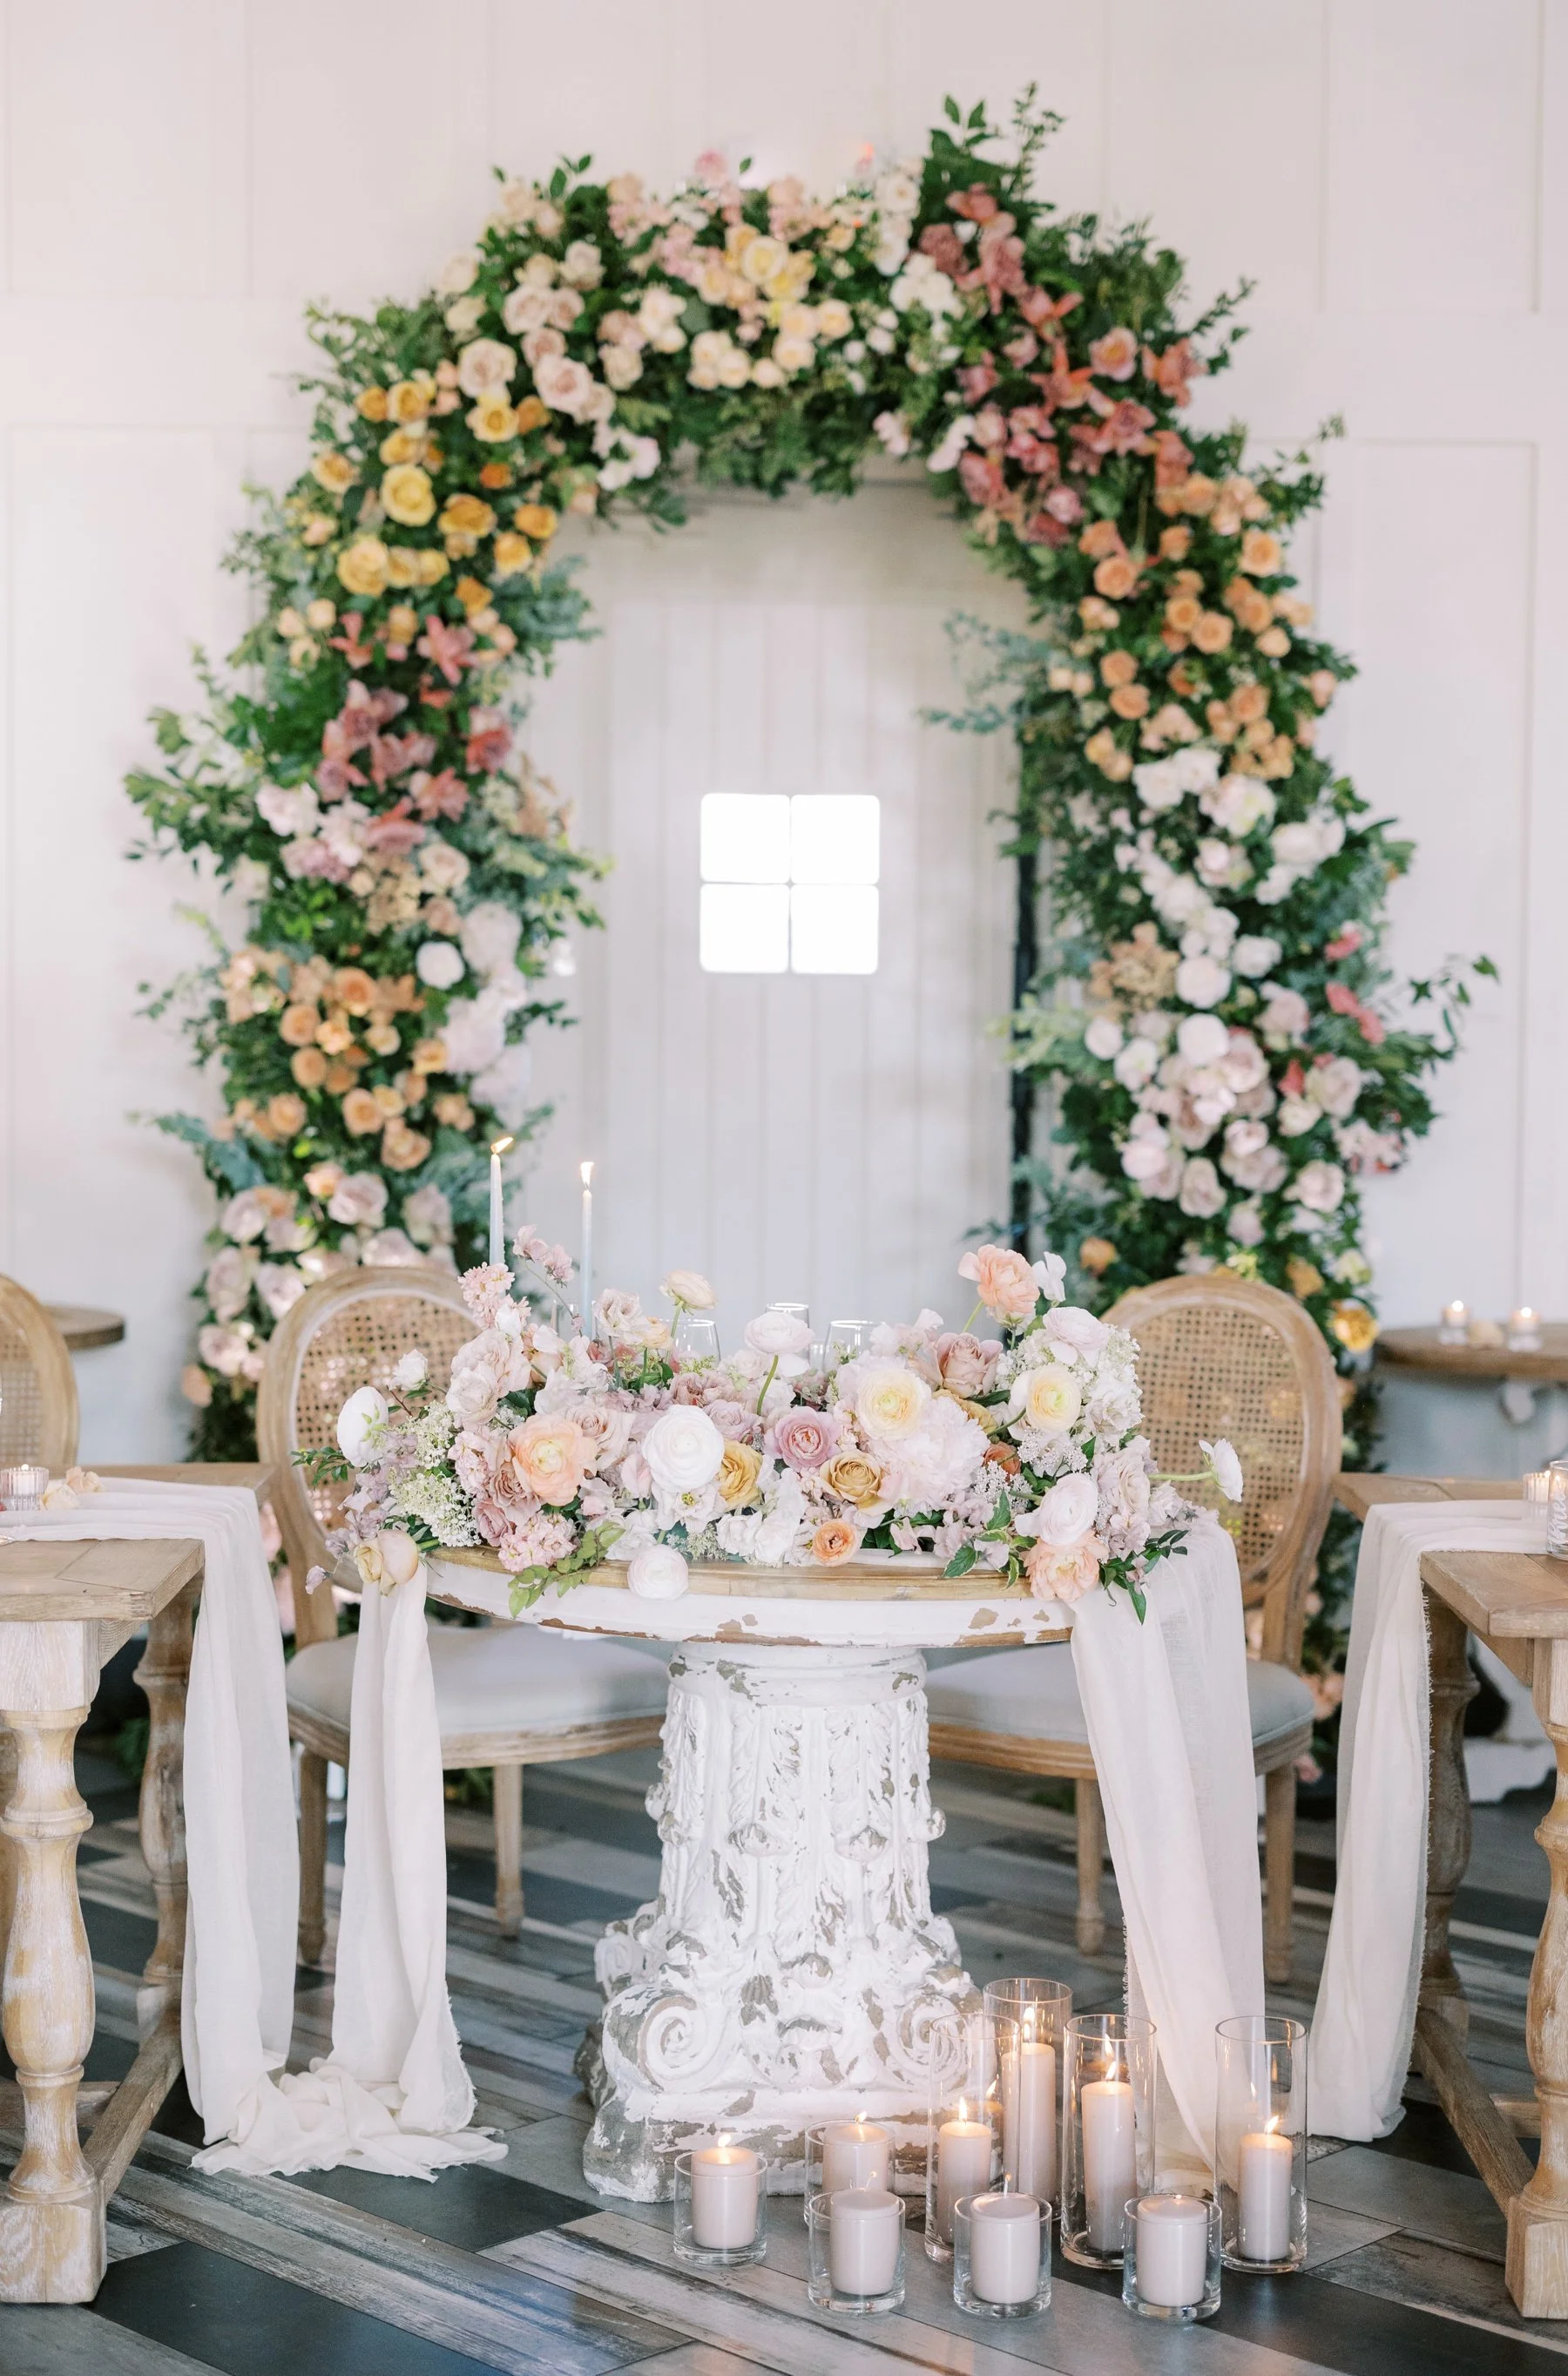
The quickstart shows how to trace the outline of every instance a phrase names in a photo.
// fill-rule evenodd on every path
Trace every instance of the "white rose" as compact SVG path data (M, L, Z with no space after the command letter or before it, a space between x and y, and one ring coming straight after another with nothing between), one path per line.
M476 252L470 250L458 253L448 259L437 277L436 289L442 294L457 296L470 287L477 275L480 260Z
M1116 1057L1123 1046L1123 1037L1121 1025L1111 1016L1099 1015L1089 1022L1084 1035L1084 1045L1090 1054L1103 1061L1109 1061Z
M724 1454L724 1438L706 1411L694 1406L674 1405L662 1413L642 1442L641 1450L656 1486L669 1493L691 1492L709 1483L717 1475Z
M463 956L472 970L486 978L513 964L521 930L520 919L514 909L500 901L481 901L464 915L459 932Z
M1017 1531L1057 1548L1069 1548L1092 1528L1098 1512L1099 1491L1093 1479L1086 1475L1076 1474L1062 1479L1050 1488L1034 1510L1017 1520Z
M499 340L481 339L462 348L457 360L458 385L465 394L475 398L492 391L505 392L516 374L517 351Z
M635 1553L627 1567L627 1584L636 1596L654 1600L665 1600L681 1597L688 1589L689 1566L679 1551L671 1546L657 1542L645 1544Z
M416 1348L402 1356L395 1367L393 1373L393 1384L402 1391L410 1391L423 1384L428 1377L428 1360L423 1351Z
M1360 1066L1350 1058L1339 1057L1313 1068L1307 1075L1304 1094L1329 1115L1342 1119L1349 1114L1360 1093L1363 1078Z
M390 1593L399 1586L412 1582L421 1570L422 1554L410 1537L401 1528L383 1528L368 1540L356 1545L351 1557L364 1586Z
M254 1249L226 1246L216 1256L206 1271L204 1284L206 1293L217 1320L226 1323L238 1318L246 1305L259 1258Z
M1212 1161L1204 1157L1194 1157L1183 1165L1179 1192L1180 1208L1193 1218L1209 1218L1221 1211L1226 1201L1225 1191Z
M1280 1104L1277 1117L1277 1126L1281 1135L1289 1138L1301 1135L1315 1126L1321 1118L1320 1110L1305 1099L1287 1098Z
M1345 1191L1345 1174L1338 1165L1322 1161L1314 1161L1306 1165L1289 1187L1288 1194L1308 1210L1326 1214L1335 1212L1342 1202Z
M1177 994L1187 1005L1201 1009L1211 1009L1226 997L1230 988L1230 972L1214 957L1204 954L1183 958L1177 970L1175 984Z
M1207 1013L1190 1016L1182 1021L1177 1032L1177 1047L1182 1057L1191 1065L1205 1066L1218 1063L1226 1055L1229 1042L1228 1027L1218 1018Z
M1075 1352L1091 1360L1098 1356L1108 1341L1111 1332L1106 1323L1086 1310L1063 1304L1047 1313L1040 1332L1049 1342L1064 1344Z
M306 1282L300 1271L291 1265L263 1264L256 1274L255 1286L273 1320L280 1320L305 1291Z
M377 1389L365 1385L350 1396L340 1409L336 1435L340 1450L353 1467L364 1467L389 1419L389 1406Z
M416 954L416 971L421 981L438 990L451 989L461 978L465 969L463 958L457 947L450 941L434 940L422 944Z
M716 1298L712 1286L704 1276L691 1269L673 1269L660 1282L660 1292L670 1300L693 1312L706 1312L714 1308Z
M1258 979L1268 973L1278 961L1282 952L1281 944L1266 935L1243 935L1235 944L1231 957L1234 971L1249 979Z
M385 1214L387 1198L386 1185L376 1174L350 1174L341 1179L328 1201L327 1211L331 1218L347 1227L378 1227Z
M1134 1092L1145 1087L1153 1076L1159 1060L1158 1048L1153 1040L1141 1035L1131 1039L1116 1056L1113 1068L1116 1077L1123 1087Z

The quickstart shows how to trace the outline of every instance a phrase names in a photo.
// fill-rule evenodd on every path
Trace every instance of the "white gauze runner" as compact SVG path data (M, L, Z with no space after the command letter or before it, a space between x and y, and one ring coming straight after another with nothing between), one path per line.
M281 1639L255 1497L243 1490L113 1479L69 1510L0 1514L0 1539L199 1538L206 1558L184 1727L184 1796L189 1896L181 2025L187 2085L209 2142L197 2165L259 2174L355 2164L383 2172L429 2177L446 2163L501 2156L504 2146L466 2127L474 2108L445 1987L445 1876L439 1736L424 1621L422 1572L389 1599L364 1599L351 1702L355 1784L350 1797L331 2057L303 2075L285 2073L292 2024L298 1895L298 1851Z
M1414 2027L1424 1924L1430 1739L1429 1649L1419 1561L1427 1550L1539 1551L1545 1548L1545 1510L1525 1504L1488 1501L1395 1503L1374 1506L1365 1521L1357 1571L1338 1755L1336 1890L1312 2034L1313 2126L1321 2133L1361 2141L1386 2135L1403 2117L1402 2096Z
M1234 1545L1206 1514L1192 1529L1185 1553L1156 1566L1146 1588L1146 1618L1141 1625L1124 1595L1089 1594L1075 1607L1072 1640L1075 1668L1103 1800L1128 1949L1129 2008L1154 2019L1166 2102L1156 2124L1159 2170L1212 2165L1216 2089L1215 2025L1233 2014L1265 2010L1255 1793L1242 1610ZM1186 2135L1170 2132L1172 2109Z

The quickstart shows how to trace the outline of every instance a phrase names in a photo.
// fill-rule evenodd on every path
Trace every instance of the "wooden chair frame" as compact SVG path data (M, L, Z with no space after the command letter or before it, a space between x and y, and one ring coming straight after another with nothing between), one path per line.
M1243 1604L1263 1609L1262 1657L1300 1673L1306 1600L1333 1500L1341 1451L1341 1404L1334 1364L1318 1327L1296 1301L1274 1288L1225 1272L1178 1277L1128 1293L1105 1317L1136 1337L1149 1323L1197 1308L1229 1307L1262 1322L1283 1343L1301 1390L1302 1433L1299 1487L1273 1548L1241 1574ZM1101 1890L1105 1835L1103 1809L1091 1755L1085 1744L1000 1735L979 1736L969 1726L932 1724L930 1748L935 1757L1075 1782L1077 1837L1077 1944L1086 1955L1098 1953L1105 1936ZM1309 1720L1255 1751L1255 1771L1265 1776L1265 1975L1276 1985L1290 1978L1296 1812L1294 1763L1310 1748L1313 1727ZM1224 1432L1218 1421L1192 1415L1194 1467L1198 1436Z
M290 1567L298 1647L337 1637L336 1605L329 1588L308 1594L304 1583L310 1569L331 1562L302 1471L293 1462L301 1376L308 1348L339 1312L354 1304L417 1296L469 1317L456 1277L439 1266L422 1265L366 1267L338 1273L312 1287L290 1310L272 1338L256 1405L258 1446L274 1469L273 1503ZM633 1717L538 1730L520 1728L443 1738L444 1769L489 1768L493 1776L497 1925L502 1936L517 1936L522 1925L522 1768L649 1745L660 1739L662 1717ZM317 1963L324 1948L327 1764L349 1765L349 1729L291 1706L290 1736L302 1749L300 1788L301 1883L299 1952L303 1965Z
M17 1457L30 1457L58 1472L73 1465L77 1456L79 1420L77 1387L69 1350L55 1321L42 1304L15 1280L0 1275L0 1343L15 1332L22 1336L25 1357L37 1375L42 1407L42 1425L37 1443Z

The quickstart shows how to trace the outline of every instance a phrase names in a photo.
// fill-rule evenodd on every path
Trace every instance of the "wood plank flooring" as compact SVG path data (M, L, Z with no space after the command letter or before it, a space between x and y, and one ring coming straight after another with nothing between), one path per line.
M598 2011L591 1947L600 1926L653 1892L659 1845L642 1802L654 1761L641 1754L540 1770L526 1778L525 1931L503 1942L492 1924L488 1819L458 1811L449 1815L449 1986L484 2120L505 2137L505 2162L445 2171L431 2185L347 2169L285 2180L201 2177L190 2166L198 2131L182 2084L129 2171L113 2209L107 2280L90 2309L0 2309L2 2376L445 2376L481 2370L554 2376L734 2376L759 2369L788 2376L1016 2376L1027 2368L1082 2376L1432 2376L1478 2370L1568 2376L1568 2327L1518 2320L1503 2287L1503 2227L1493 2204L1418 2082L1402 2129L1376 2148L1314 2144L1308 2273L1293 2280L1228 2280L1220 2318L1199 2331L1175 2334L1124 2314L1115 2282L1057 2264L1052 2309L1029 2322L983 2326L955 2310L948 2282L912 2240L903 2312L853 2325L813 2308L805 2294L805 2239L793 2202L777 2207L766 2265L717 2279L683 2269L671 2253L668 2210L606 2202L584 2182L579 2155L588 2116L572 2066L585 2025ZM1083 2010L1118 2001L1122 1948L1114 1919L1100 1957L1076 1954L1071 1819L1033 1800L1029 1782L948 1767L936 1779L948 1829L932 1853L933 1897L956 1927L976 1979L1031 1969L1068 1979ZM1545 1799L1477 1811L1476 1883L1460 1894L1455 1933L1478 2058L1494 2086L1527 2090L1522 2013L1546 1869L1530 1835ZM84 1752L80 1776L96 1821L82 1847L82 1897L97 1972L99 2016L89 2076L117 2077L135 2054L134 1978L154 1938L150 1887L137 1849L133 1792L109 1764ZM1296 1976L1277 2009L1311 2012L1333 1883L1333 1824L1302 1820L1298 1870ZM331 1974L300 1973L293 2050L298 2067L329 2049Z

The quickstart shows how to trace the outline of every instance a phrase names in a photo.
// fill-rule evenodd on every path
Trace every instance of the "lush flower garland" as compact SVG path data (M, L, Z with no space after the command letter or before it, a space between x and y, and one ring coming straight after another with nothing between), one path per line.
M174 1117L227 1196L189 1392L208 1453L239 1446L269 1325L314 1274L343 1261L478 1256L484 1142L498 1126L528 1130L525 1028L552 1009L545 980L595 872L518 748L509 697L588 617L551 545L561 517L634 508L675 523L684 479L848 493L870 450L919 457L980 554L1025 588L1040 632L997 648L1001 680L968 722L1015 724L1023 761L1017 849L1053 848L1054 941L1012 1021L1016 1065L1057 1079L1074 1179L1050 1187L1055 1222L1079 1216L1093 1300L1178 1267L1226 1263L1297 1292L1350 1372L1373 1340L1358 1180L1395 1163L1431 1117L1421 1078L1452 1041L1388 1020L1377 948L1384 889L1408 856L1314 751L1319 719L1349 663L1316 638L1287 565L1284 535L1322 492L1305 462L1242 470L1242 436L1187 425L1192 379L1227 362L1229 300L1195 322L1181 315L1181 261L1142 233L1058 216L1029 186L1049 119L1019 107L1015 156L999 162L984 114L950 106L920 161L867 171L825 203L790 180L747 187L712 156L666 201L631 177L504 183L481 236L420 303L314 322L324 352L310 470L239 545L267 613L238 651L244 690L210 681L208 716L159 721L167 766L130 784L160 840L203 854L254 906L249 939L190 983L196 1049L221 1063L230 1113L216 1132Z

